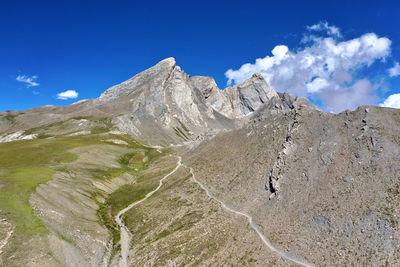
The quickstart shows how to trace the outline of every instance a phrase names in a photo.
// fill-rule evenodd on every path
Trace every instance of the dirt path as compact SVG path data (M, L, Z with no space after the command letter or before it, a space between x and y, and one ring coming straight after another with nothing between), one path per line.
M265 245L272 251L282 257L282 258L302 266L310 267L315 265L311 264L304 260L296 258L280 250L273 246L263 234L259 228L254 222L251 216L245 213L235 210L234 209L229 207L222 201L213 196L213 194L201 183L196 179L192 168L182 164L184 167L189 169L192 176L193 181L199 185L206 193L210 198L216 201L226 210L230 212L247 218L251 228L255 231Z
M156 192L160 189L163 184L164 180L177 171L182 164L180 156L176 156L178 159L177 165L171 172L166 175L160 180L157 188L150 192L146 194L146 196L140 200L132 203L128 206L122 210L115 216L115 220L120 228L120 237L121 253L121 257L119 263L120 267L128 267L128 255L130 247L130 243L132 235L128 229L125 225L122 219L123 214L124 214L135 206L145 201Z

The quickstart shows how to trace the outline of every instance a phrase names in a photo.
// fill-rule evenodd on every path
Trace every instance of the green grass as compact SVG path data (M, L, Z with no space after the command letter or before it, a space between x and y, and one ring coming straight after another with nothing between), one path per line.
M112 215L115 216L119 210L124 208L131 203L141 199L156 186L156 183L140 183L138 184L130 184L122 186L111 194L107 200L107 205L112 207Z
M171 171L169 169L162 172L154 174L146 174L146 175L138 173L138 178L136 183L124 185L119 188L115 191L109 195L106 201L106 206L111 207L111 215L114 216L122 209L131 203L144 198L146 194L155 188L159 183L159 178Z
M165 237L169 235L170 234L172 233L168 230L163 230L162 232L158 234L154 234L155 241L156 240L157 240Z
M103 225L104 225L112 232L113 238L113 243L117 244L120 238L119 230L113 219L119 211L127 206L131 203L139 200L145 197L146 194L154 189L158 185L160 177L161 177L170 171L169 169L161 172L149 174L145 174L141 171L136 171L137 179L135 184L130 184L124 185L119 188L108 196L105 202L100 204L100 207L97 213ZM132 153L128 153L120 158L120 164L128 169L131 158L136 155ZM154 149L147 148L147 154L149 157L148 165L152 161L166 154L164 153L160 153L154 154Z
M155 149L144 147L139 145L139 148L137 152L131 153L126 154L121 157L120 156L119 163L122 165L129 168L132 168L138 171L147 169L150 164L156 159L166 154L170 153L169 151L165 151L162 153L160 153Z
M34 216L33 211L29 203L29 198L39 184L45 183L50 180L55 172L54 167L61 163L74 161L78 156L67 151L76 147L100 143L99 139L87 137L71 138L38 139L34 140L20 141L0 144L0 182L3 186L0 190L0 209L6 215L6 219L16 226L15 230L15 234L21 236L27 241L32 235L41 234L48 232L39 219Z
M0 209L6 212L8 219L16 225L16 231L22 233L27 237L36 234L41 234L47 232L45 227L41 223L39 219L33 215L33 211L29 203L29 196L39 184L44 183L51 179L53 171L45 167L29 167L25 168L20 168L12 171L5 177L0 178L6 185L1 189L0 200Z
M69 122L72 120L77 120L86 119L92 121L95 125L90 130L92 135L93 134L99 134L107 132L113 127L112 120L111 118L103 118L85 117L81 116L83 117L74 117L69 119L65 121L61 121L35 127L24 131L24 134L27 135L35 133L40 134L46 134L43 132L45 132L52 129L63 130L67 130L69 126Z
M134 168L136 170L141 170L145 169L148 165L149 161L147 154L145 151L140 151L142 152L131 153L127 154L122 157L121 158L119 162L124 165L128 167Z
M138 184L125 185L118 189L107 198L105 203L98 203L100 207L98 211L99 221L111 231L115 241L119 236L119 230L115 225L113 218L119 210L131 203L142 198L157 186L159 179L157 175L145 175L141 172L148 168L153 161L171 152L166 150L160 153L155 149L144 146L127 135L115 135L111 134L103 135L112 128L111 118L97 118L83 117L74 119L87 119L95 122L95 126L91 128L91 135L71 136L54 136L49 139L48 130L61 129L68 127L68 121L58 122L33 128L25 131L25 134L39 134L38 139L11 142L0 144L0 215L16 226L10 246L19 250L32 236L45 234L49 231L35 215L29 201L30 196L39 185L51 180L56 171L68 172L70 171L63 163L71 162L77 159L78 155L68 152L73 148L90 145L105 144L104 140L108 138L116 138L126 141L130 149L135 149L134 153L125 154L119 159L120 167L93 169L89 170L95 179L111 179L122 175L127 172L138 177ZM94 199L99 192L97 192L93 194ZM102 197L106 197L102 192Z
M121 136L110 135L110 137L116 137L127 142L130 148L137 149L136 152L124 154L119 158L120 168L111 168L104 170L93 170L93 176L98 179L108 179L119 176L126 172L138 177L136 184L130 184L122 186L108 196L105 203L98 203L99 207L97 214L100 220L100 223L107 227L112 234L114 244L118 243L120 236L119 228L114 221L114 216L122 209L131 203L145 197L145 195L157 186L159 180L154 180L157 176L143 175L142 171L148 168L149 165L155 160L170 153L172 151L164 150L161 154L155 149L144 146L127 135ZM117 248L114 248L114 254Z
M25 131L24 130L24 135L34 134L35 133L42 134L42 132L50 129L54 127L61 127L61 129L64 124L65 126L65 121L61 121L61 122L50 123L50 124L38 126L38 127L31 128Z
M97 134L104 133L110 131L113 126L111 118L97 118L95 119L90 119L95 122L98 124L91 129L91 134Z
M122 168L108 168L104 170L100 169L98 169L92 170L92 174L94 178L101 180L107 179L106 180L110 179L123 175L126 171Z
M104 126L94 126L96 127L92 127L91 130L91 134L98 134L108 132L110 129Z
M100 197L107 197L105 203L98 203L100 208L97 213L101 224L105 225L112 233L115 240L119 239L119 231L113 219L117 212L131 203L142 198L158 185L159 178L157 174L151 175L145 175L141 172L148 168L150 164L160 157L164 156L171 152L165 149L161 154L155 149L147 147L138 142L128 135L103 134L110 130L113 126L110 118L79 117L74 119L87 119L92 121L91 135L69 136L62 135L52 136L48 133L54 133L61 129L68 129L70 121L57 122L33 128L23 132L27 134L38 134L38 139L18 141L0 144L0 215L15 226L13 237L7 247L12 251L20 250L33 236L47 234L48 230L36 216L29 202L29 198L39 185L48 182L56 172L68 172L72 171L64 163L75 161L79 157L69 151L74 148L88 145L109 144L104 141L108 138L115 138L120 139L128 143L128 147L135 152L123 155L119 160L120 165L112 168L99 167L99 169L87 169L94 179L111 179L128 173L137 177L137 184L123 186L109 196L99 191L92 194L93 198ZM163 175L162 171L158 175Z

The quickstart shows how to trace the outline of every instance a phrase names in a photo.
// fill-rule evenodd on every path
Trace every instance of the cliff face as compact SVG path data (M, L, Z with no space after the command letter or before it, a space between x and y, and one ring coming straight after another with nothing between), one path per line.
M293 108L294 103L301 103L295 99L290 99L293 103L289 103L287 98L280 96L275 90L271 88L260 74L256 74L242 84L220 90L212 78L199 76L190 77L176 65L174 58L167 58L151 68L140 73L127 81L112 87L102 94L98 100L98 106L115 106L118 111L123 114L117 120L120 128L139 138L150 139L154 142L164 144L180 142L198 138L207 134L211 135L222 130L232 129L246 120L249 115L263 107L284 109ZM302 99L301 104L312 106L307 100ZM159 130L154 134L154 128Z
M202 85L199 89L199 80L201 85L204 79L192 79L177 66L173 58L169 58L162 61L153 67L137 75L125 82L110 88L99 97L97 105L102 106L116 106L113 112L123 114L115 120L121 129L139 138L143 138L156 143L167 144L187 141L207 132L233 128L235 124L231 118L219 112L208 102Z

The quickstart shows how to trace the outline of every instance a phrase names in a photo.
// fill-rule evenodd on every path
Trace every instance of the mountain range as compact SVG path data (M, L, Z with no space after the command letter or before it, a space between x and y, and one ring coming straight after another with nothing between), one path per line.
M366 106L336 114L321 111L305 98L277 92L257 73L243 83L220 90L212 77L190 76L177 66L174 58L168 58L122 83L111 87L95 99L82 100L68 106L45 106L22 111L0 111L0 265L9 266L314 266L347 265L398 266L400 262L400 134L400 111L396 109Z

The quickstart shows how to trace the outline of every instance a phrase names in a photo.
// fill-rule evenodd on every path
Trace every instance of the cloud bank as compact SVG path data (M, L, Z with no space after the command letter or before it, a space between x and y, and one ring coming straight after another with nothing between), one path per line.
M32 87L39 86L39 83L35 80L37 80L38 76L34 75L33 76L23 75L18 75L16 79L16 81L20 82L25 83L27 88Z
M366 79L355 80L356 72L372 65L375 61L384 61L390 54L392 41L385 37L380 37L373 33L368 33L356 38L345 41L337 41L341 34L339 28L331 26L327 23L321 23L306 27L310 31L324 31L329 36L323 38L307 35L309 40L313 40L311 44L298 51L290 51L286 45L278 45L271 51L272 55L256 59L255 63L246 63L236 70L230 69L224 74L228 79L228 84L237 84L243 82L254 73L261 73L270 84L277 90L311 98L321 103L323 109L334 112L339 112L345 109L353 109L362 104L375 104L379 99L376 95L377 86ZM390 73L398 73L394 71Z
M57 99L63 100L74 99L78 97L78 92L77 92L74 90L66 90L68 91L61 92L57 94Z

